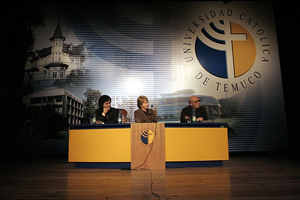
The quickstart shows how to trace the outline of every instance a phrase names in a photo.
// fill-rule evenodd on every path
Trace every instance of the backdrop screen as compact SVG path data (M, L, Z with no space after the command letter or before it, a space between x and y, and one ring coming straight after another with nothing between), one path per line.
M38 103L48 96L54 96L56 102L64 101L54 92L65 90L84 105L87 100L87 91L98 91L111 97L113 107L127 109L128 121L134 122L133 112L137 109L136 100L139 95L148 96L149 104L156 110L159 122L179 122L181 109L188 105L188 98L193 95L198 96L210 119L216 122L225 122L229 124L229 151L255 151L286 150L288 145L278 49L272 4L268 2L239 2L235 1L227 3L215 1L209 2L185 2L175 1L157 3L87 3L57 4L42 4L39 8L45 15L44 21L45 26L34 29L35 42L33 55L28 58L25 68L25 85L31 88L30 93L23 97L24 101L30 99L31 104ZM83 113L78 123L86 123ZM83 110L88 108L83 105Z

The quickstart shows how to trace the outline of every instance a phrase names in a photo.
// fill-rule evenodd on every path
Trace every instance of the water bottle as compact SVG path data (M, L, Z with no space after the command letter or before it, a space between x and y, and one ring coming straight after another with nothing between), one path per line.
M96 124L96 116L94 114L94 117L92 119L92 124Z
M195 110L193 108L192 118L192 122L195 123L196 121L196 117Z
M120 111L119 110L118 119L118 124L121 124L122 122L122 116Z

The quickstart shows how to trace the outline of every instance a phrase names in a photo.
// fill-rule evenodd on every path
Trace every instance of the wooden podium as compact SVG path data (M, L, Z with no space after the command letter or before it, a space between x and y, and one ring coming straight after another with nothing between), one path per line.
M165 123L132 123L131 126L131 169L165 169Z

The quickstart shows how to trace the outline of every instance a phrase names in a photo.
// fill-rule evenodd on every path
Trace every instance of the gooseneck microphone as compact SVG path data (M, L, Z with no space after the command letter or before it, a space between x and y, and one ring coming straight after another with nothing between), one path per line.
M151 113L151 123L153 123L152 115L153 109L152 111L153 105L149 106L151 107L150 110L151 110L150 115Z

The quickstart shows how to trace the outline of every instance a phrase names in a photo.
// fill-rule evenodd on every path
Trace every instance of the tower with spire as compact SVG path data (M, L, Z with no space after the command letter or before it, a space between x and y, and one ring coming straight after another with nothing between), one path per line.
M60 62L62 60L63 48L63 42L65 41L65 37L62 34L62 33L59 21L56 27L55 31L52 37L48 39L50 40L52 44L51 53L51 61L54 62Z

